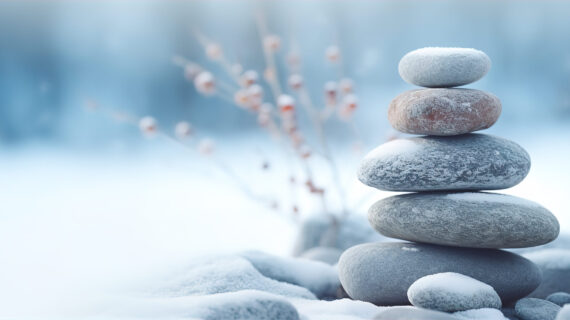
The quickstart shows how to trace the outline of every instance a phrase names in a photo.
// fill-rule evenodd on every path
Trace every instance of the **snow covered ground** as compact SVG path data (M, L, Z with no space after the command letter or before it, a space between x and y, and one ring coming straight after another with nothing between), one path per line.
M80 314L129 286L167 268L189 262L204 254L232 253L253 249L284 255L291 253L296 226L289 220L247 199L218 172L204 161L182 153L175 147L166 146L157 153L155 148L132 155L104 155L96 156L63 150L24 149L0 153L0 255L2 259L0 282L1 317L20 316L30 317ZM549 209L559 218L563 231L570 232L568 189L570 156L570 128L545 128L532 134L525 133L523 128L507 133L495 133L517 141L528 150L533 162L530 174L521 184L503 192L536 201ZM353 158L341 163L353 203L370 193L370 189L356 182ZM244 141L235 141L224 155L238 168L246 168L249 160L238 153ZM367 208L374 200L394 193L376 192L359 208L357 214L365 214ZM248 180L261 185L268 177L245 173ZM278 192L283 186L273 186Z

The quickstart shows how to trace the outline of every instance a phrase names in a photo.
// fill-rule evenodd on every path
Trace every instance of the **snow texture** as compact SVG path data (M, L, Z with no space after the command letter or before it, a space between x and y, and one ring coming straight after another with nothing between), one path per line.
M379 320L458 320L460 319L450 314L437 311L407 306L401 306L395 307L388 308L384 311L377 315L374 319Z
M196 296L149 298L135 298L125 299L105 309L101 315L103 319L181 319L222 320L300 320L299 315L295 307L283 297L255 290L244 290L235 292L223 293L201 296Z
M503 314L502 312L496 309L490 308L482 308L480 309L475 309L456 312L452 314L462 320L509 320Z
M556 316L560 310L561 307L551 302L545 300L533 298L525 298L518 301L515 306L515 311L517 316L523 320L555 320Z
M350 317L356 319L371 319L386 308L376 306L370 303L366 302L348 299L343 299L328 301L320 300L290 299L291 303L295 306L300 314L307 317L312 320L321 319L333 319L336 317Z
M557 320L570 320L570 304L566 304L568 305L563 306L557 315L558 316L554 319Z
M335 297L340 284L338 273L334 267L325 263L306 259L291 258L281 257L257 251L250 251L242 254L243 257L249 261L262 275L275 280L300 286L309 290L321 299L326 298Z
M458 273L448 272L425 276L415 281L409 288L407 292L408 299L415 306L435 310L450 312L463 311L472 309L489 308L501 308L501 299L492 287L480 281Z
M500 115L502 109L500 100L492 94L483 91L471 89L425 89L407 91L399 95L391 101L388 112L388 119L392 126L397 130L405 133L442 136L459 135L489 128L496 122Z
M475 49L465 48L450 48L428 47L415 50L408 53L400 60L399 67L400 76L408 83L426 87L452 87L464 85L477 81L487 74L491 66L490 58L483 52Z
M509 188L521 182L526 176L530 169L530 158L527 152L519 145L511 141L490 135L476 134L445 137L429 136L391 141L376 148L363 159L358 170L358 180L367 185L384 191L430 191L453 190L492 190Z
M184 272L167 280L158 290L154 290L156 295L170 296L204 295L238 291L243 290L258 290L284 296L311 299L316 299L315 295L305 288L268 278L263 275L247 260L241 257L224 257L222 258L216 258L209 261L195 265Z

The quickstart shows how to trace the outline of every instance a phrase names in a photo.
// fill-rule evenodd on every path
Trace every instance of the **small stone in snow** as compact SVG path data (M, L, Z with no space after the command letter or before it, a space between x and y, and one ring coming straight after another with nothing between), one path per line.
M524 320L555 320L556 316L560 310L561 307L549 301L544 300L535 298L523 298L516 303L515 307L515 311L518 317Z
M451 272L446 272L425 276L415 281L409 288L407 292L408 298L413 305L418 307L447 312L466 311L464 310L487 308L501 308L501 299L492 287L485 283L462 274Z

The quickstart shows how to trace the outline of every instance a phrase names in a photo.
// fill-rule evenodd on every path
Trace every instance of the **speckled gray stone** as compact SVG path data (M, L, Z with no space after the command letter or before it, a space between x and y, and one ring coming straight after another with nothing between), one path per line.
M570 304L566 304L568 305L563 306L557 315L558 316L554 319L557 320L570 320Z
M565 292L559 292L551 294L545 299L560 306L564 306L566 304L570 304L570 294Z
M418 308L414 307L404 306L402 307L393 307L389 308L377 315L374 319L377 320L460 320L461 318L452 315L447 313L431 310Z
M426 87L452 87L464 85L477 81L485 75L489 70L491 66L491 59L483 52L475 49L465 48L447 48L429 47L415 50L408 53L400 60L399 67L400 76L408 83Z
M541 280L540 272L534 264L520 256L509 252L493 249L482 249L460 248L415 243L395 242L391 243L371 243L358 245L347 250L342 254L338 265L340 281L348 295L354 299L366 301L379 305L397 305L408 304L407 291L410 285L419 278L427 275L444 272L454 272L463 274L488 284L492 286L501 298L503 304L524 297L538 286Z
M429 136L404 139L397 139L384 144L371 151L362 161L358 170L358 177L361 182L367 185L381 190L394 191L430 191L453 190L492 190L509 188L521 182L529 172L530 166L530 158L527 152L517 144L508 140L493 136L481 134L466 134L466 135L443 137Z
M557 313L560 311L561 307L551 302L545 300L534 298L525 298L518 301L515 306L515 311L518 317L523 320L555 320Z
M543 280L538 288L528 296L532 297L544 299L552 293L561 292L570 292L570 250L566 249L544 249L532 252L526 253L525 252L524 257L530 260L538 266L541 271L543 276Z
M394 98L390 104L388 112L388 119L392 126L397 130L405 133L443 136L458 135L489 128L496 122L501 113L501 101L492 94L483 91L470 89L445 89L428 89L407 91Z
M458 273L448 272L444 272L425 276L415 281L408 289L407 294L409 301L415 306L428 309L446 312L453 312L470 310L474 309L491 308L499 309L502 305L500 298L494 289L487 284L467 276Z
M394 196L383 199L375 203L369 210L369 221L374 228L385 236L405 240L444 245L480 248L515 248L536 246L547 243L555 239L559 233L560 228L556 217L546 209L534 202L512 196L494 193L474 192L462 192L458 193L414 193Z

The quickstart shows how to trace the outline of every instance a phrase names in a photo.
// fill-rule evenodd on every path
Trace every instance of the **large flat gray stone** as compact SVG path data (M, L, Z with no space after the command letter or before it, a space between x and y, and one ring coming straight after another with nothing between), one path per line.
M384 236L411 241L454 246L480 248L513 248L530 247L545 244L555 239L559 233L560 228L556 217L545 208L534 202L516 197L502 194L478 192L463 192L459 193L414 193L394 196L383 199L375 203L369 210L369 220L372 226Z
M461 273L492 286L501 298L503 305L525 296L537 287L541 280L541 274L537 267L527 259L509 252L493 249L482 249L460 248L415 243L397 242L395 243L371 243L359 245L351 248L344 252L339 261L339 278L348 295L354 299L361 300L384 306L410 304L406 293L412 283L422 277L436 273L449 272Z
M490 135L476 134L445 137L429 136L404 139L397 139L384 144L371 151L362 161L358 170L358 179L366 185L382 190L393 191L431 191L454 190L492 190L509 188L519 183L526 177L530 168L530 158L527 152L517 144L511 141Z

